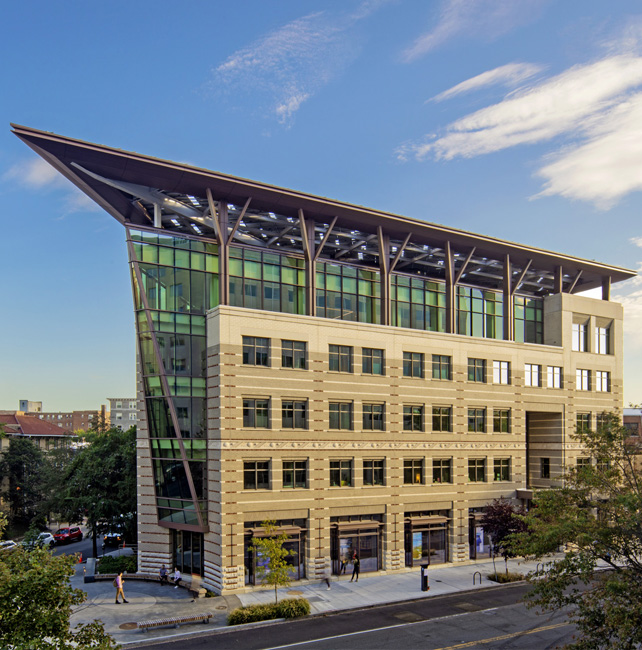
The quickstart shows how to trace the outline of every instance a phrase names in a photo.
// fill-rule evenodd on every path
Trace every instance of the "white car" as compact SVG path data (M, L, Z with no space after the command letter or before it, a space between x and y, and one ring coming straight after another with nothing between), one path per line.
M10 540L6 541L0 542L0 551L8 551L13 549L17 547L17 543L15 541Z
M55 545L55 540L52 534L48 532L41 532L35 541L35 546L46 548L53 548Z

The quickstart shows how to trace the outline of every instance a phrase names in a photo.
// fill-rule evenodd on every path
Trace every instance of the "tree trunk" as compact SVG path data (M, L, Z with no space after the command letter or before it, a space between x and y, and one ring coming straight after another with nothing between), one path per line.
M90 522L91 527L92 531L92 553L94 558L98 557L97 553L97 549L96 528L94 522Z
M278 603L278 587L275 583L275 603Z

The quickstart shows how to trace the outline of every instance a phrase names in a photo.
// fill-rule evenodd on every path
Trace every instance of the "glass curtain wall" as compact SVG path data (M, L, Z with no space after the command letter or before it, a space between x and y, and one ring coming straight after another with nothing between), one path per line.
M534 343L543 343L543 299L539 298L532 298L516 295L514 298L514 318L515 340L519 342Z
M503 339L503 295L499 292L463 286L457 286L457 333L477 337L497 339Z
M328 318L369 323L381 323L381 309L380 276L379 272L326 262L317 262L316 267L316 294L317 316Z
M218 269L218 249L215 244L189 239L128 230L129 239L141 370L143 379L159 521L168 524L198 526L206 523L206 335L205 313L219 303ZM193 502L192 485L198 502ZM199 521L197 506L202 514Z
M230 305L293 314L305 314L305 262L302 258L239 248L229 248L229 293Z
M438 332L446 332L446 291L444 283L425 279L392 274L390 279L391 285L391 325L396 326Z

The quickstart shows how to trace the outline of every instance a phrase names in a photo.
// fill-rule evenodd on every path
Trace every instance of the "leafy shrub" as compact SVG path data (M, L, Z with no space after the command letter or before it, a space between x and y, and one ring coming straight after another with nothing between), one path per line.
M492 573L487 576L489 580L497 582L502 584L520 581L525 579L524 575L520 573L508 572L510 573L501 573Z
M137 555L131 555L129 556L105 556L101 557L97 565L97 573L101 574L112 573L118 573L121 571L128 573L137 573Z
M285 599L278 603L253 605L238 608L229 614L228 619L228 625L236 625L280 618L295 618L309 614L310 610L310 603L305 599Z

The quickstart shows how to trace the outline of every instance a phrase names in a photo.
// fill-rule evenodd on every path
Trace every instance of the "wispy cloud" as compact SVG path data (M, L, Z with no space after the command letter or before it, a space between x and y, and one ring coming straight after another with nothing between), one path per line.
M629 192L642 190L642 49L637 40L636 51L622 54L623 47L610 46L608 55L592 63L574 66L558 75L523 86L497 103L478 110L451 123L440 134L430 134L419 140L402 145L397 151L398 158L449 160L458 157L474 157L521 145L541 143L557 139L556 149L545 156L534 175L543 180L543 189L535 197L555 195L592 202L600 209L608 209ZM451 95L458 88L480 87L480 81L506 78L506 65L463 82L441 95ZM634 41L630 32L626 39L629 49Z
M21 161L13 165L2 174L2 182L11 183L20 187L39 190L63 190L63 214L69 214L82 211L100 211L99 206L86 195L79 190L43 159L38 157Z
M457 37L475 38L486 41L492 41L519 26L531 21L546 0L480 0L442 0L437 25L429 31L419 36L402 54L402 59L406 62L411 62Z
M428 101L440 102L458 95L477 90L488 86L501 85L511 88L513 88L525 80L540 73L543 69L543 66L526 63L511 63L482 73L455 86L435 96Z
M339 15L325 12L317 12L297 19L266 35L250 45L235 52L213 70L211 88L229 89L236 95L251 93L261 107L268 106L267 111L283 124L288 125L299 108L321 88L338 75L358 54L359 48L349 30L390 0L367 0L360 3L353 12Z

